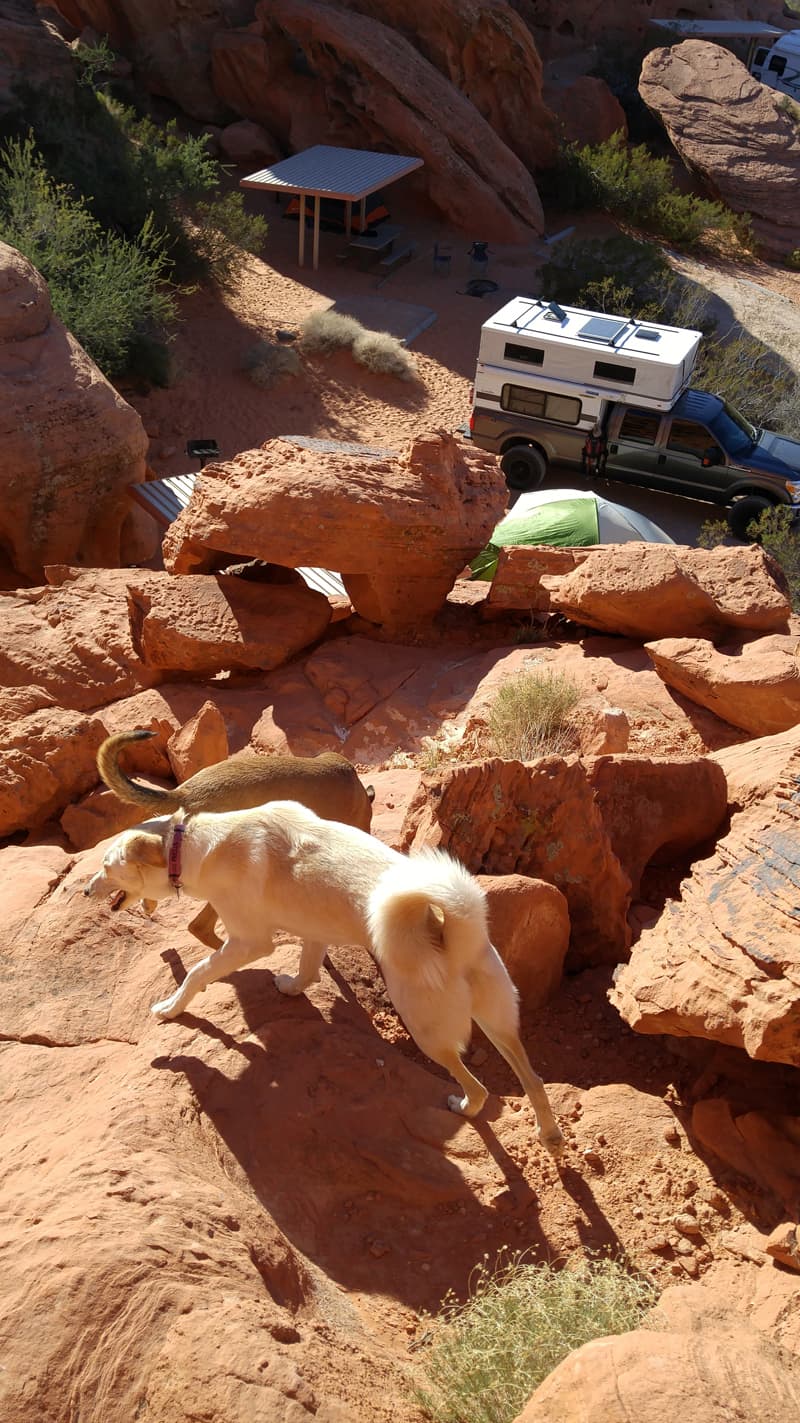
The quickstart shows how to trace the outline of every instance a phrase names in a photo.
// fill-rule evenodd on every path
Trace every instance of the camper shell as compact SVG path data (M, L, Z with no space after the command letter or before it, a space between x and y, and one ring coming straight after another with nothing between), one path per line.
M787 94L800 102L800 29L782 34L771 46L767 44L757 46L749 67L754 77L766 86Z
M607 400L650 409L669 409L690 382L702 333L695 331L569 307L532 298L516 297L482 325L474 394L474 408L487 407L546 419L588 430L600 419Z

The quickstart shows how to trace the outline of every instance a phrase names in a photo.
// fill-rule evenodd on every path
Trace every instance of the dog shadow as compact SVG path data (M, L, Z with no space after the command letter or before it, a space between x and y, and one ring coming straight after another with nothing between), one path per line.
M251 1194L297 1250L345 1290L388 1295L414 1309L435 1309L449 1288L465 1294L476 1263L510 1248L524 1250L530 1258L555 1259L559 1253L542 1226L538 1202L545 1180L549 1191L557 1173L548 1156L539 1145L524 1172L504 1147L491 1124L502 1112L502 1102L491 1096L479 1119L468 1121L446 1109L447 1096L455 1086L440 1068L410 1059L380 1035L352 989L333 964L325 963L340 993L328 1018L306 997L289 998L278 993L266 968L242 969L230 977L249 1031L242 1038L198 1014L184 1013L179 1022L194 1033L195 1052L160 1055L152 1066L182 1075L222 1146L222 1170Z

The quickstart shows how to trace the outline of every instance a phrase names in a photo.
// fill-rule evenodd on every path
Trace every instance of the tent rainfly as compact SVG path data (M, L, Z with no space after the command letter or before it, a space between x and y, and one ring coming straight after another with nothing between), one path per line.
M332 198L346 202L346 231L350 237L353 202L361 202L362 232L365 224L366 197L422 166L421 158L320 145L316 145L272 166L255 172L240 180L240 187L300 196L299 246L298 255L299 266L303 267L305 256L305 198L314 198L313 249L313 269L318 269L320 214L321 198Z

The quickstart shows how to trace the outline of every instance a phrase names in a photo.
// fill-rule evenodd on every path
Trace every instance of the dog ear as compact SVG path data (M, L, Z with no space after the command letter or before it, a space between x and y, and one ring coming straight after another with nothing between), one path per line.
M433 946L440 951L444 951L444 936L445 918L443 910L436 904L428 904L427 931Z
M163 841L160 836L149 834L144 831L129 835L125 845L125 860L133 864L155 867L163 867L166 863Z

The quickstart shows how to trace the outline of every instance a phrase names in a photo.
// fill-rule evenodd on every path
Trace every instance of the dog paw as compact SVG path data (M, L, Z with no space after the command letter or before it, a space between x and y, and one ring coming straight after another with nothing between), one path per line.
M542 1132L539 1132L538 1139L541 1145L557 1160L563 1157L565 1143L564 1138L560 1130L556 1129L556 1132L546 1135Z
M303 987L294 976L287 974L275 974L274 979L275 985L279 992L288 996L299 996L303 991Z
M175 997L172 997L155 1004L151 1008L151 1013L156 1017L163 1021L171 1020L178 1015L181 1010L176 1001Z

